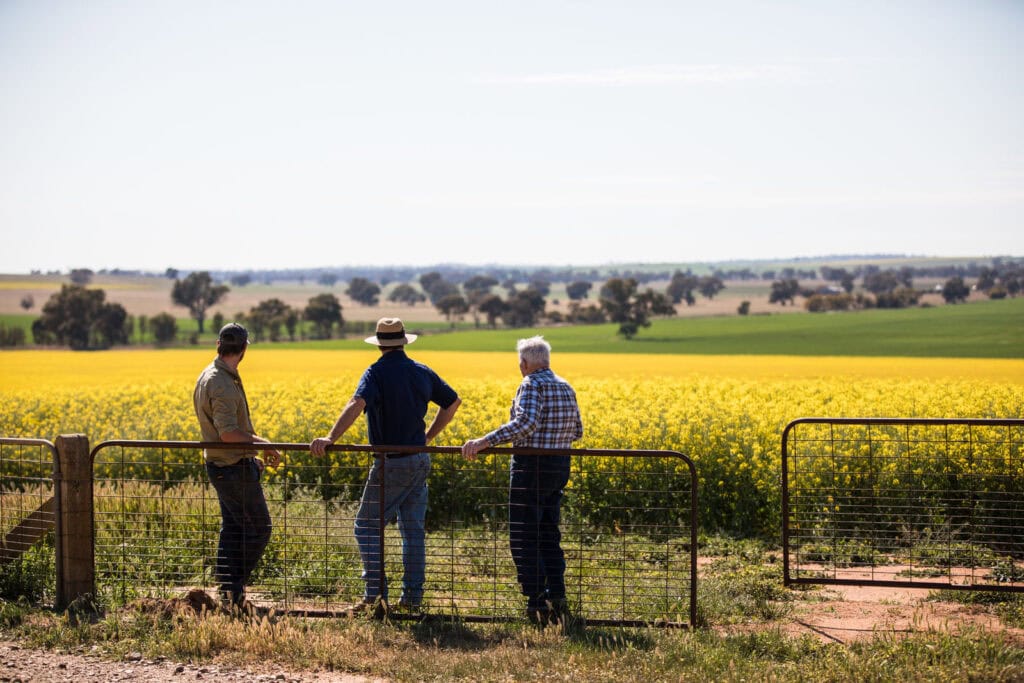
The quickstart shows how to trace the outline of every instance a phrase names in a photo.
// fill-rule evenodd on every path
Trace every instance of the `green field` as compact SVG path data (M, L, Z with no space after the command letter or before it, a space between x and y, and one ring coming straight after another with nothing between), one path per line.
M530 334L542 333L559 352L780 355L1002 358L1024 358L1024 298L949 306L892 310L875 310L830 314L806 314L660 319L629 341L616 334L616 324L518 329L482 330L433 335L422 344L436 350L501 351L513 350L517 339ZM347 347L358 346L359 340L309 342L304 345L322 348L328 346ZM408 323L409 329L417 329L416 323Z
M1024 358L1024 298L1013 299L991 300L958 305L821 314L788 314L657 319L630 341L620 337L614 324L486 330L473 328L469 322L460 323L454 331L448 323L407 321L407 329L430 336L419 343L434 350L509 351L520 337L541 333L561 352L775 355L1007 358ZM288 342L296 348L361 348L363 334L357 332L345 340ZM34 315L0 315L0 324L30 329ZM179 318L179 338L185 338L197 329L194 320ZM215 337L209 321L201 342L210 344Z

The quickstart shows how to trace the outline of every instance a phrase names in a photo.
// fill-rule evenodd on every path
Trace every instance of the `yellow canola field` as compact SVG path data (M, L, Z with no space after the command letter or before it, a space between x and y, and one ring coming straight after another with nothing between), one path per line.
M597 448L665 448L703 452L715 434L759 434L760 439L742 439L744 444L777 442L784 424L801 416L862 417L1024 417L1024 360L585 354L556 354L552 367L576 386L588 430L583 446ZM0 353L0 435L51 438L62 432L84 432L94 441L115 438L196 439L190 394L197 374L214 356L205 350L124 350L100 352L25 351ZM377 358L375 350L357 351L291 350L253 346L240 368L258 429L275 440L305 442L326 430L352 392L362 371ZM519 379L515 353L433 352L410 347L410 355L436 369L463 396L464 404L445 441L453 444L500 424Z
M555 349L553 369L571 381L577 390L587 434L577 447L592 448L676 450L688 455L697 463L703 513L709 522L749 531L774 523L779 492L781 434L787 422L803 416L1003 418L1024 418L1024 360L996 360L584 354L558 354ZM96 353L44 351L0 352L0 436L52 438L61 433L84 432L93 444L109 439L197 440L199 436L190 401L195 377L214 355L205 350L121 350ZM290 350L254 345L240 367L258 432L273 441L305 443L327 431L352 392L364 368L376 359L376 350L344 351ZM434 445L456 445L491 430L507 418L509 403L519 379L516 353L433 352L413 346L409 355L434 367L459 393L464 402L454 422ZM359 419L344 441L365 444L365 420Z

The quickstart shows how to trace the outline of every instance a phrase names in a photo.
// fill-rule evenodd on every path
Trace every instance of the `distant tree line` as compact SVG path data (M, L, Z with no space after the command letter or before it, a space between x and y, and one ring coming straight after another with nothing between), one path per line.
M353 302L366 306L378 306L385 287L393 284L386 300L409 307L428 302L453 326L469 317L475 326L521 328L543 324L617 323L619 333L629 339L658 317L675 315L675 305L695 305L698 295L710 300L726 288L725 280L763 278L748 269L697 274L689 270L655 274L667 284L661 292L647 285L653 273L637 278L628 273L598 279L596 272L570 269L479 269L471 275L468 269L453 267L422 272L412 280L376 280L370 277L351 275L344 291ZM988 266L958 266L940 287L927 290L916 289L913 282L925 269L906 267L883 269L873 265L848 268L823 266L816 270L782 268L770 284L769 303L794 306L798 297L810 312L841 311L867 308L901 308L917 305L925 293L938 292L948 304L966 301L975 290L995 299L1019 295L1024 281L1024 260L994 259ZM133 317L119 304L107 302L104 290L87 287L95 274L90 269L74 269L69 273L71 281L50 297L30 329L35 344L68 346L73 349L98 349L137 342L173 343L179 339L177 320L168 313ZM233 319L247 325L254 338L279 341L301 338L328 339L346 332L342 305L335 293L323 292L310 298L305 307L297 308L273 297L239 313ZM194 344L206 329L208 312L224 300L231 287L209 271L190 272L181 277L179 270L168 268L163 276L174 280L170 303L187 309L198 330L190 339ZM546 310L553 283L562 281L569 302L566 311ZM0 326L0 346L14 346L26 343L24 329ZM231 286L245 287L257 277L256 272L230 276ZM339 276L324 271L316 279L321 286L334 288ZM736 311L742 316L750 313L750 301L743 301ZM211 321L216 330L224 323L224 314L216 313ZM36 304L30 295L20 301L26 312ZM800 279L812 279L826 284L801 285ZM385 270L396 277L415 270ZM960 271L974 272L972 286ZM572 274L574 280L558 280Z

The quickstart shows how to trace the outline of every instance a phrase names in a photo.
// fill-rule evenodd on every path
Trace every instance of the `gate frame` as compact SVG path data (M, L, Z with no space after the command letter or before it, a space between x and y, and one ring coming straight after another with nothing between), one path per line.
M918 588L1017 593L1024 593L1024 585L972 584L958 584L927 581L884 580L880 579L851 579L800 577L792 577L790 571L790 531L789 524L790 514L788 469L789 461L788 444L790 430L802 424L851 425L938 426L943 425L1001 427L1024 427L1024 419L952 418L848 418L804 417L790 421L783 431L781 451L782 483L781 505L782 509L783 583L787 587L794 585L841 585L858 586L869 585L898 588Z
M689 596L689 624L659 620L652 622L640 620L587 620L588 624L629 627L654 626L664 628L688 628L693 631L697 626L698 612L697 608L698 482L696 467L691 458L677 451L661 450L598 449L557 449L492 447L481 450L479 454L498 454L592 456L606 457L621 456L652 458L676 457L687 464L690 482L690 499L689 522L690 529ZM146 440L106 440L95 445L89 453L90 473L94 464L96 453L105 448L118 447L199 449L233 449L251 447L255 450L273 449L284 452L309 450L309 443L238 443ZM461 454L461 447L335 444L327 448L328 452L393 453L414 453ZM478 615L460 615L459 619L466 622L486 622L507 621L507 618ZM286 610L285 613L307 616L338 616L337 613L326 610ZM388 618L395 620L420 620L422 615L391 613ZM382 564L386 545L384 541L385 525L381 524L381 538ZM383 462L383 475L386 479L386 457ZM381 500L381 515L384 511L382 495Z

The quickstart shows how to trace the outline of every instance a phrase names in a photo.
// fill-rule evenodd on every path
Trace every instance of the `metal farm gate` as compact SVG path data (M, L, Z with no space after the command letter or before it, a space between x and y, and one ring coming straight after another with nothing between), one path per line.
M54 529L58 515L55 482L59 477L59 466L55 444L44 439L0 437L0 542L0 594L28 593L41 600L56 600L56 563L61 554L55 550L60 537L47 535Z
M264 488L274 526L269 546L255 571L248 594L256 603L283 612L332 617L362 596L361 563L352 525L373 452L426 451L432 455L427 522L427 571L423 613L472 621L522 620L524 607L509 549L508 502L510 448L491 448L470 463L453 447L332 446L324 460L310 455L307 444L267 444L285 455L285 465L264 475ZM685 455L670 451L536 449L531 454L572 456L572 474L562 503L562 544L566 557L567 596L573 612L591 624L693 626L696 621L697 481L694 465ZM224 448L225 444L160 441L106 441L93 448L96 583L99 594L120 603L142 596L178 594L189 587L212 588L220 517L217 495L208 484L200 448ZM392 524L383 533L384 564L395 601L401 573L401 538ZM420 618L394 612L392 618Z
M884 586L991 591L1024 592L1024 419L963 419L807 418L791 421L782 435L782 520L785 584L879 585Z

